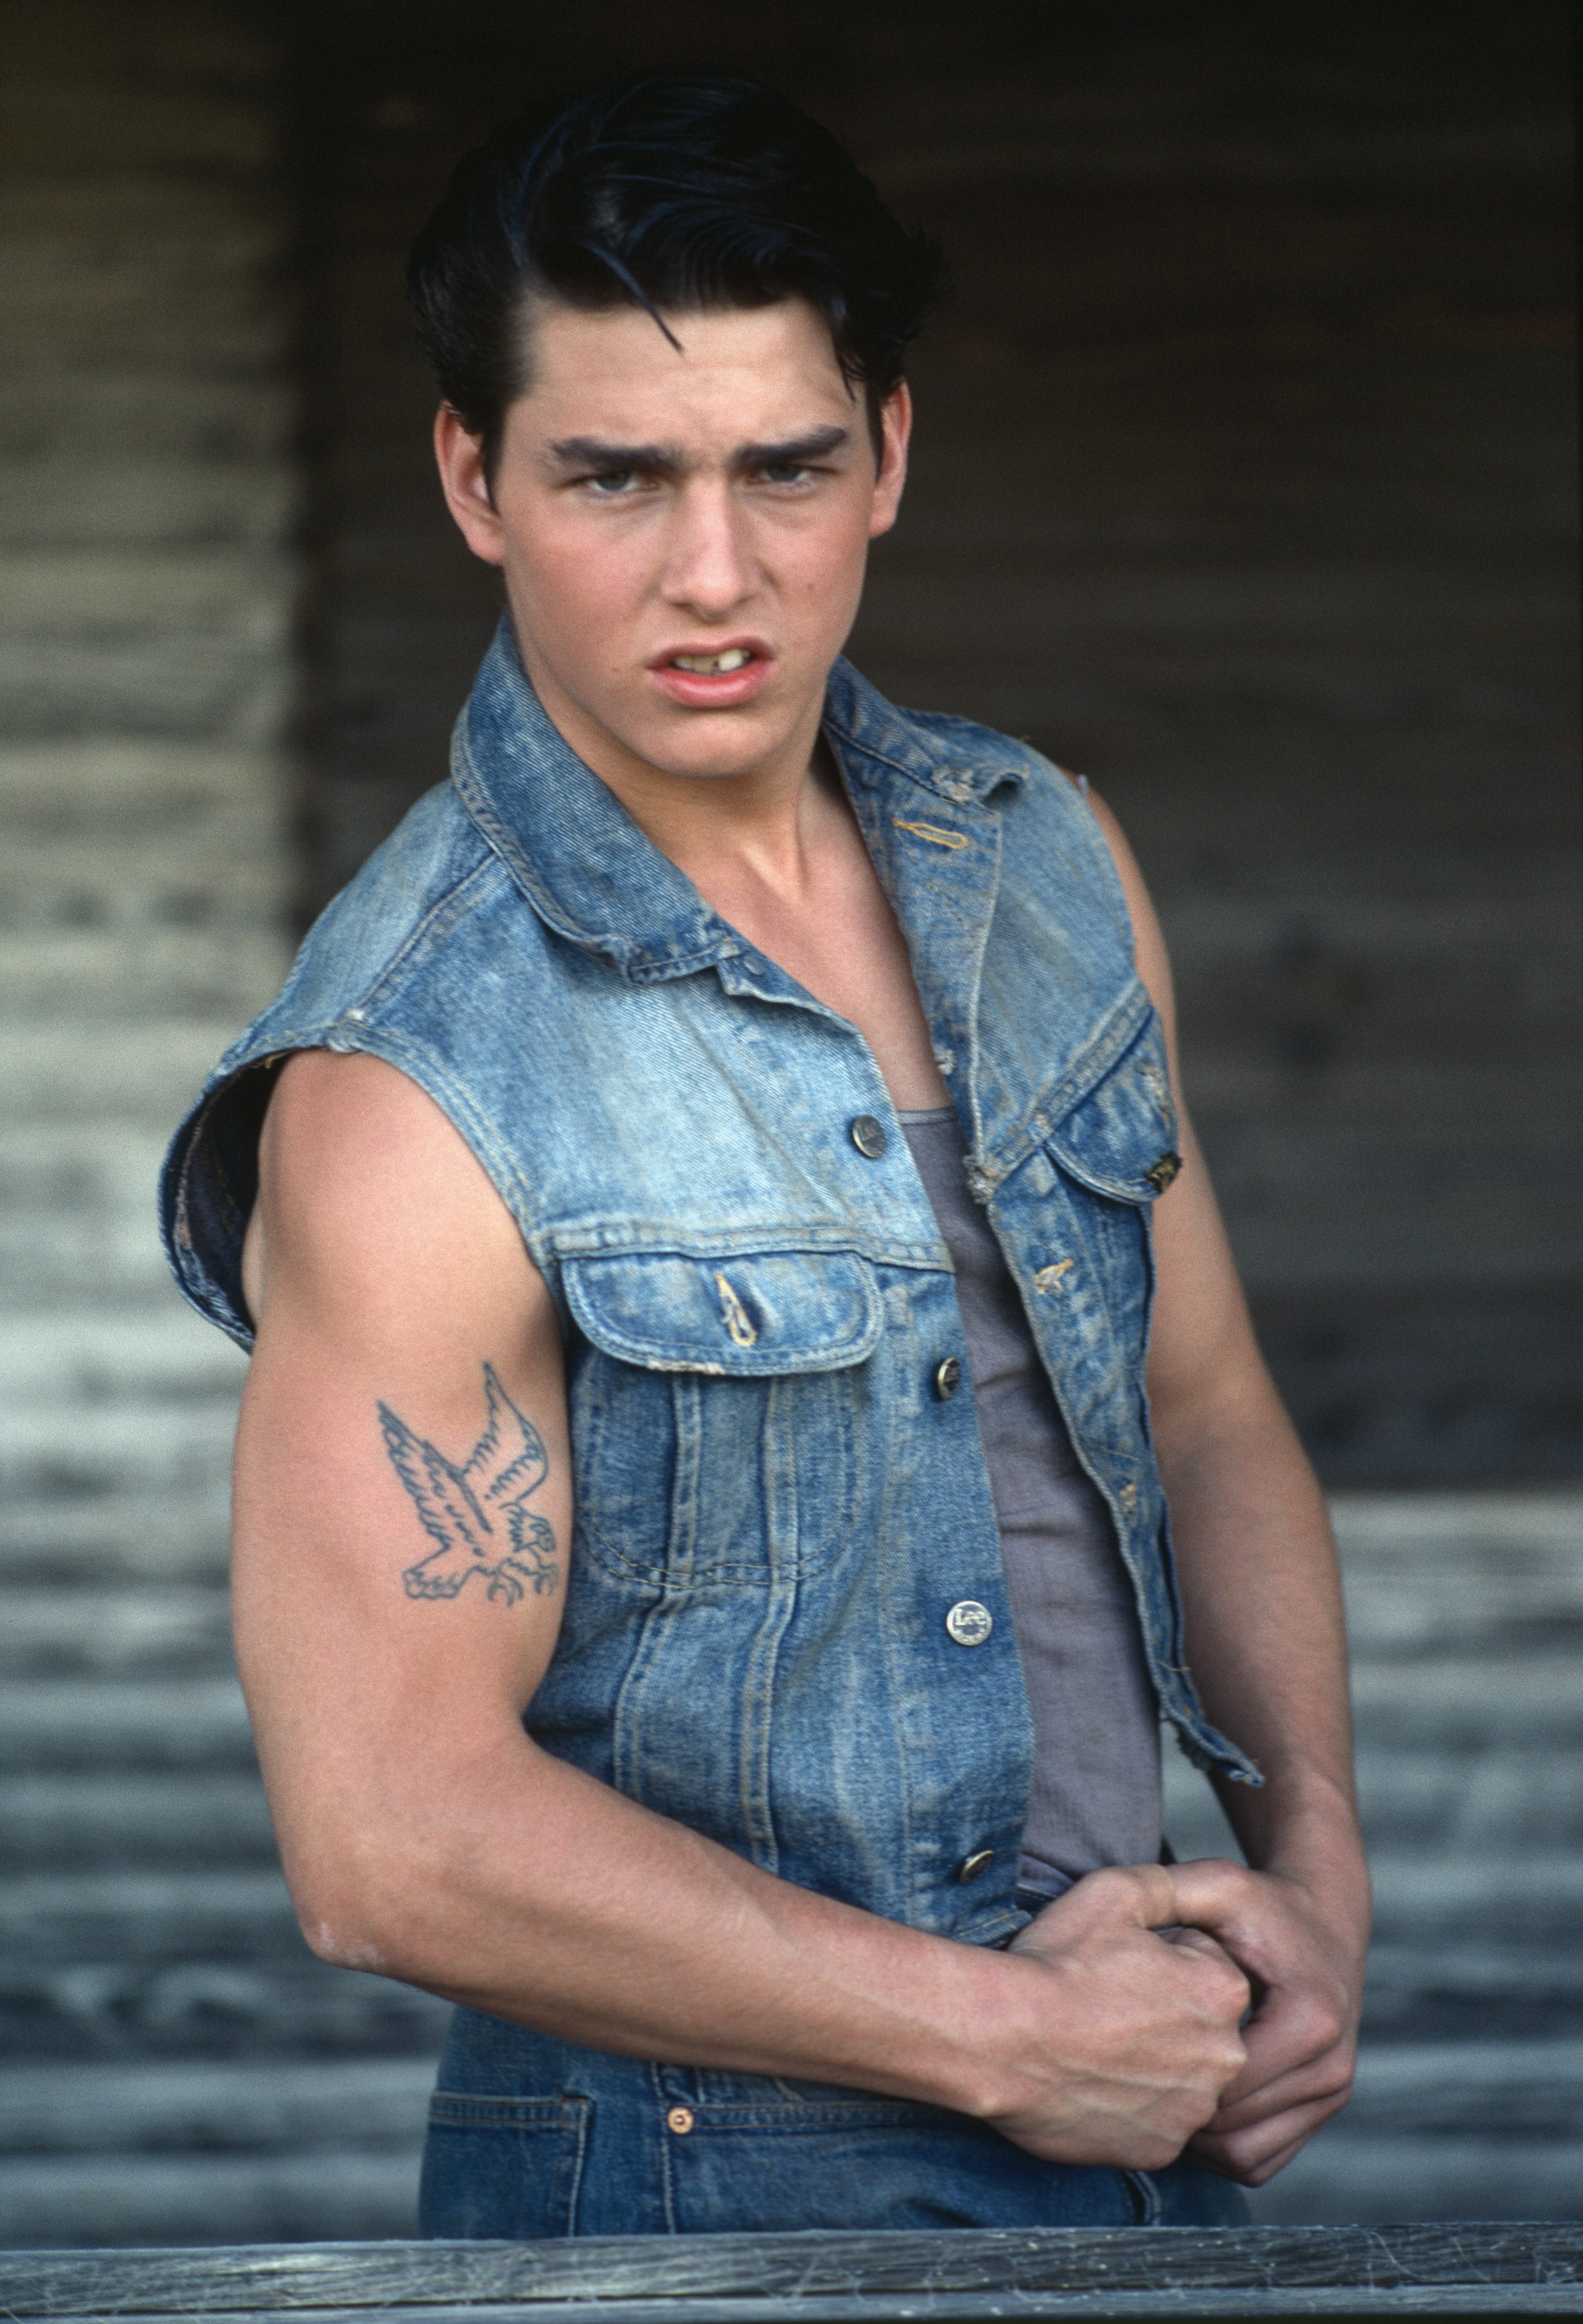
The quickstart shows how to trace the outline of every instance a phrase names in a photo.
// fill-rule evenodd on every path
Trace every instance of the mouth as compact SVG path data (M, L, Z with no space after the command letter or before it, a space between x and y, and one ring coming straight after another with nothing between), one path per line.
M732 647L713 654L680 654L671 657L668 666L693 674L703 676L722 676L732 673L747 666L755 657L749 648Z
M776 659L767 643L756 638L739 639L713 646L685 648L658 657L649 665L651 681L679 707L693 710L740 708L754 698L768 681Z

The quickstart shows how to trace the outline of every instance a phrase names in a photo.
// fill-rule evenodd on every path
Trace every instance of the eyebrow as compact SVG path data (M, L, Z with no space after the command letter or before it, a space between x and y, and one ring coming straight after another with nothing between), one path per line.
M556 441L548 447L549 457L564 467L609 471L630 469L644 473L676 473L687 465L676 447L655 444L622 445L588 437L573 437ZM733 470L800 464L829 455L851 441L851 430L843 426L833 425L777 442L743 444L732 454L729 464Z

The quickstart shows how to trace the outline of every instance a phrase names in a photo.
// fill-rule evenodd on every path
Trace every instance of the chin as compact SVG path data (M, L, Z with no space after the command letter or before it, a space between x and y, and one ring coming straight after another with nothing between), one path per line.
M702 780L735 779L751 774L785 746L788 735L778 727L767 730L765 724L738 719L727 711L691 713L680 727L668 722L651 732L637 732L621 738L626 747L659 772L678 778Z

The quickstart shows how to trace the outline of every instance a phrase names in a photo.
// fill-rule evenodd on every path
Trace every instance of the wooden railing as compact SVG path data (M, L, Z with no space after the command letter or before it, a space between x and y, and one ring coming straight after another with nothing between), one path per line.
M0 2255L0 2315L9 2319L298 2319L316 2324L486 2324L532 2310L540 2324L594 2311L606 2324L940 2324L967 2319L1184 2319L1285 2317L1583 2315L1583 2224L1413 2225L1393 2227L1065 2230L614 2238L537 2244L403 2242Z

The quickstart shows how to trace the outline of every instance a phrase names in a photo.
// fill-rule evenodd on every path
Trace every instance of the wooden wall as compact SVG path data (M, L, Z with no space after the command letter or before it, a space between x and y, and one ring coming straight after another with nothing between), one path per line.
M293 700L295 471L288 207L280 179L275 52L226 6L105 0L4 0L0 14L0 1580L6 1585L5 1668L74 1669L112 1646L122 1588L223 1556L239 1356L183 1306L168 1277L154 1232L153 1180L161 1147L209 1065L281 980L287 886L285 727Z
M1578 939L1573 375L1564 10L1551 0L1297 9L1230 5L908 5L643 8L595 0L571 17L470 0L443 11L336 0L300 20L297 106L309 297L313 545L304 906L322 901L443 766L446 733L495 614L494 584L452 536L428 471L428 391L400 304L402 254L456 154L504 109L610 68L676 59L750 69L778 81L844 134L897 204L947 237L957 293L916 355L920 448L904 524L879 550L853 655L897 699L983 716L1093 775L1128 823L1163 908L1182 986L1188 1081L1272 1359L1322 1471L1337 1481L1573 1474L1583 1459L1583 1222L1575 1194Z

